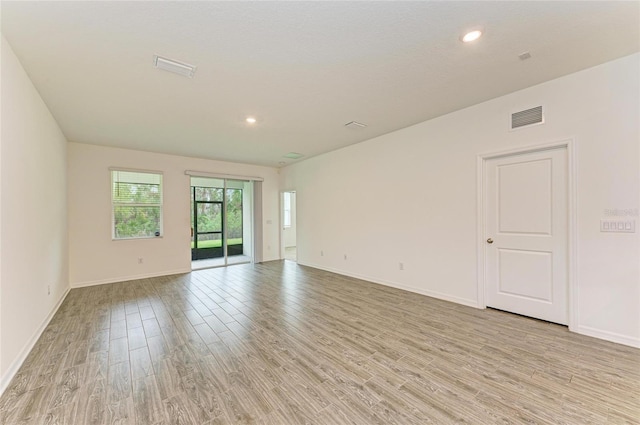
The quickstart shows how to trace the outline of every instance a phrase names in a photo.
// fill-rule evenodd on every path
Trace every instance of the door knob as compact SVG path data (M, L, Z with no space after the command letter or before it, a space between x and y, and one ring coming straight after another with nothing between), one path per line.
M489 244L492 244L494 242L492 238L488 238L486 242Z

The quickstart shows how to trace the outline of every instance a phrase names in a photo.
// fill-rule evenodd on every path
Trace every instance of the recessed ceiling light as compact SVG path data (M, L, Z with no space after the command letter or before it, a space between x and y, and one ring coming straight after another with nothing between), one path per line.
M474 41L478 39L482 35L482 31L480 30L472 30L474 31L467 32L461 39L462 41L466 43Z
M247 123L251 124L255 124L256 122L256 118L252 117L247 117L246 120Z
M196 68L195 66L170 59L166 58L156 55L154 55L154 65L156 68L175 73L186 77L193 78Z

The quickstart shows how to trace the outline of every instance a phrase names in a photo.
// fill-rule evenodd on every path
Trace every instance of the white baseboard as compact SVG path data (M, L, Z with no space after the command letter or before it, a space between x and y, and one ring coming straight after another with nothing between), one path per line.
M68 287L63 294L54 307L36 330L35 332L25 345L15 360L11 364L5 373L0 379L0 397L3 394L31 351L42 334L56 313L71 289Z
M576 329L570 329L570 330L583 335L589 336L608 341L629 346L636 348L640 348L640 338L636 338L612 332L602 330L583 325L579 325Z
M126 276L89 281L73 283L71 285L72 288L77 288L101 285L106 284L122 282L155 277L166 276L178 274L190 273L192 270L189 268L185 269L181 269L165 271L160 272Z
M340 270L326 267L314 264L297 262L298 264L322 270L363 280L370 282L403 290L414 293L416 293L438 299L475 308L480 308L477 300L467 299L439 292L409 286L395 282L382 280L369 276L361 275Z

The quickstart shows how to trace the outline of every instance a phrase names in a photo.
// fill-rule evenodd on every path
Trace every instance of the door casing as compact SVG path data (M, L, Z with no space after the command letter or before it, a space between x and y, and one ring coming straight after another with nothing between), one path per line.
M576 274L576 250L577 246L576 239L576 211L575 144L573 138L545 144L521 147L513 149L485 153L477 155L477 233L476 237L477 255L477 300L478 308L486 308L485 292L486 288L486 272L485 268L486 260L485 224L487 219L484 205L485 193L485 180L486 162L491 159L513 155L537 152L552 149L565 148L567 152L568 215L567 219L568 233L568 257L567 261L568 281L568 309L569 329L575 331L579 322L577 305L578 293Z
M296 192L296 189L291 189L285 190L280 191L279 196L279 206L280 204L279 213L279 238L280 242L279 253L279 259L284 259L285 253L284 227L284 194L287 192ZM298 242L297 235L297 230L296 233L296 247ZM296 208L296 215L297 213L297 205L293 207ZM297 201L297 195L296 197L296 203Z

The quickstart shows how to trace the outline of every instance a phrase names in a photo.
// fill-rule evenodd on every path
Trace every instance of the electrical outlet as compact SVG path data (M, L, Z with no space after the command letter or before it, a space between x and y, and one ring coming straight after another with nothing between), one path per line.
M321 250L320 255L323 256L324 256L324 254L323 250Z
M347 260L347 254L344 254L344 260Z
M50 285L48 285L47 288L47 295L50 295Z
M138 264L143 264L143 257L138 257Z
M404 264L401 262L399 262L399 270L404 270Z

